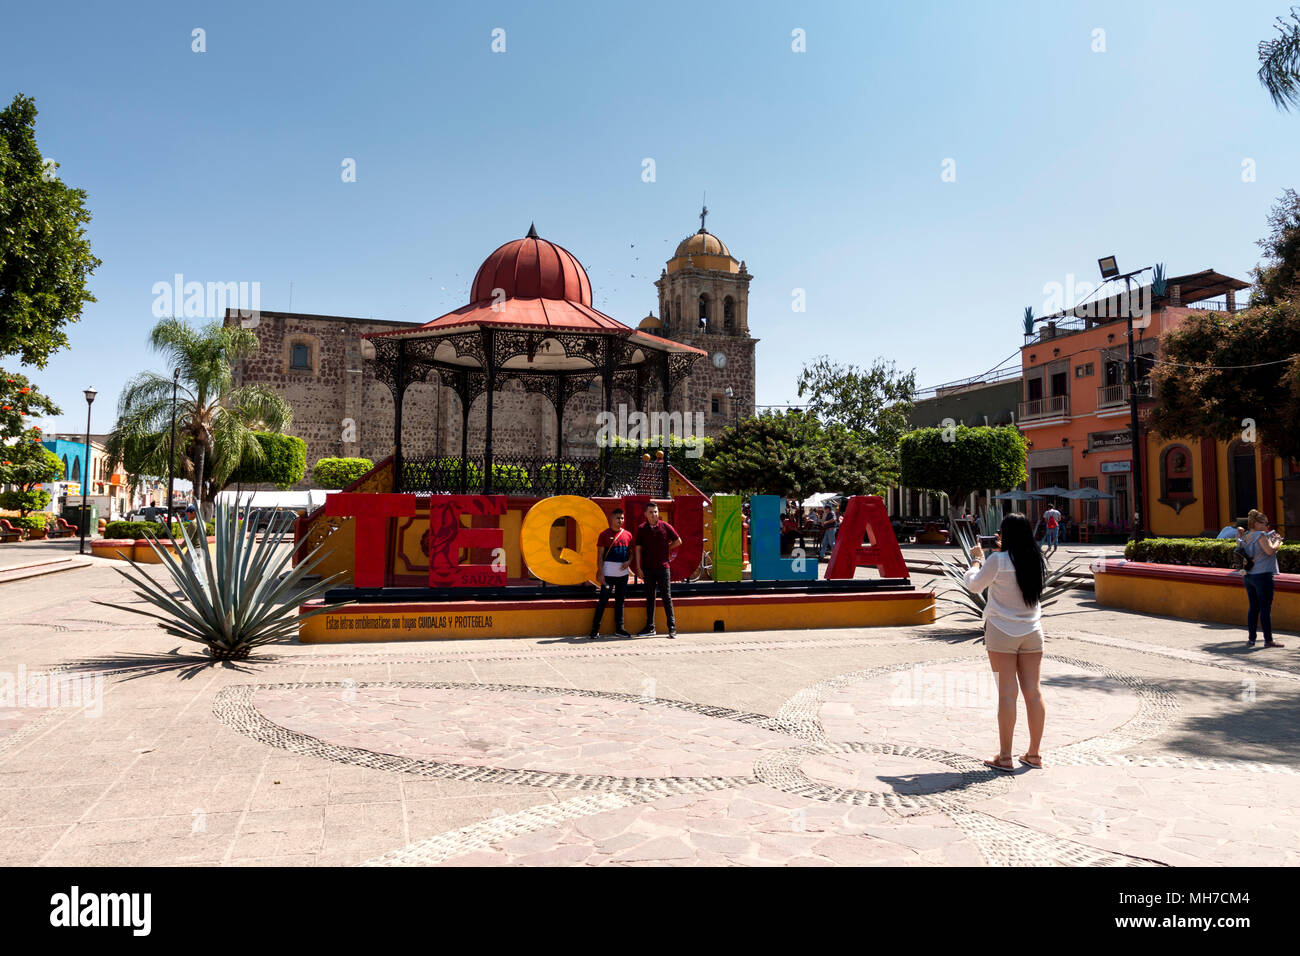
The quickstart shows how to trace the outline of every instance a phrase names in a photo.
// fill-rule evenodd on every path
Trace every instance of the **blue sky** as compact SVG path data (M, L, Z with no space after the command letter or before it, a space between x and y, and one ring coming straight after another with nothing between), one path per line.
M822 352L858 364L882 355L916 371L922 387L986 371L1017 351L1023 307L1042 313L1046 283L1096 280L1096 258L1114 252L1125 269L1163 261L1171 275L1212 267L1242 278L1255 263L1269 205L1300 173L1300 115L1277 112L1255 78L1258 46L1286 2L1189 3L546 3L25 4L8 15L0 43L0 98L22 91L38 101L37 141L65 181L88 190L93 250L104 262L91 281L97 300L69 330L71 345L35 377L66 411L47 428L84 429L83 386L96 385L95 431L107 430L124 380L157 362L145 343L158 281L260 282L261 308L279 310L292 310L423 322L463 303L475 268L492 249L537 224L540 234L570 249L588 268L599 308L631 325L657 306L653 282L676 243L697 228L701 194L708 191L709 226L753 272L749 320L758 343L758 402L793 403L799 367ZM806 53L792 52L792 30L806 31ZM493 29L505 29L505 53L491 52ZM792 311L793 289L805 289L807 312ZM356 160L356 182L341 181L344 159ZM206 53L192 52L194 28L205 30ZM643 159L655 160L655 182L642 181ZM955 160L956 181L942 180L944 160Z

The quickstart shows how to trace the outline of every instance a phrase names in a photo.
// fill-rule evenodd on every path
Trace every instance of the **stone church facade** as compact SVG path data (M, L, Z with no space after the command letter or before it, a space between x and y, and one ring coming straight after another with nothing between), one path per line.
M378 462L393 452L394 403L388 387L375 378L372 365L365 360L372 347L362 335L415 327L420 324L351 317L269 311L248 314L228 309L224 323L251 328L259 338L259 351L238 363L236 384L266 384L278 390L293 408L294 421L287 431L306 441L308 472L299 487L310 487L312 463L324 457L363 457ZM718 238L704 230L702 213L700 231L682 241L656 283L660 313L641 319L638 329L707 351L672 396L670 412L702 413L706 436L715 436L730 423L753 414L755 397L755 344L748 325L749 273ZM436 380L409 385L403 407L403 449L408 456L460 455L462 415L456 393ZM553 408L545 396L508 386L494 400L494 454L499 455L554 455L556 422ZM596 456L601 396L598 391L574 396L564 410L564 454ZM483 395L470 408L468 446L470 455L483 454ZM649 412L664 410L657 390L647 402Z

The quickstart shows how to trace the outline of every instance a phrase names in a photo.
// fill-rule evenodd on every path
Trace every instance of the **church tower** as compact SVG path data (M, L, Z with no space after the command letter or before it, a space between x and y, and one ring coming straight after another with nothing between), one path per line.
M707 351L709 357L698 362L679 393L673 395L672 409L704 413L707 436L716 437L724 427L754 414L755 390L755 346L758 340L751 336L748 321L748 292L751 278L743 261L737 261L723 242L705 229L706 207L701 211L699 231L680 242L657 282L660 317L648 316L639 325L640 329Z

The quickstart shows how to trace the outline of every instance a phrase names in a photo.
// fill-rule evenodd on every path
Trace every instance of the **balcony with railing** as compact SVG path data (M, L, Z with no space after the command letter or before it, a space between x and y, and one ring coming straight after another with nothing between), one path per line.
M1127 382L1115 385L1100 386L1097 390L1097 406L1099 410L1104 408L1127 405L1130 400L1130 394ZM1140 401L1149 399L1151 394L1149 381L1143 380L1138 383L1137 390L1137 396Z
M1060 395L1046 398L1021 402L1019 406L1019 421L1034 419L1056 417L1069 417L1069 401L1067 395Z

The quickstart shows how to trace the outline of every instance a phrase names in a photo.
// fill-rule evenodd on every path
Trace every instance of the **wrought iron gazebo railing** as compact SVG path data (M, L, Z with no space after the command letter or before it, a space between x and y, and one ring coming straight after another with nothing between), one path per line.
M485 459L481 456L445 456L425 458L403 458L398 492L440 494L479 494L487 492L526 497L543 497L562 494L590 497L640 494L662 497L668 496L668 469L665 461L646 462L626 456L592 457L565 457L557 461L554 457L494 455L490 485L485 472Z

